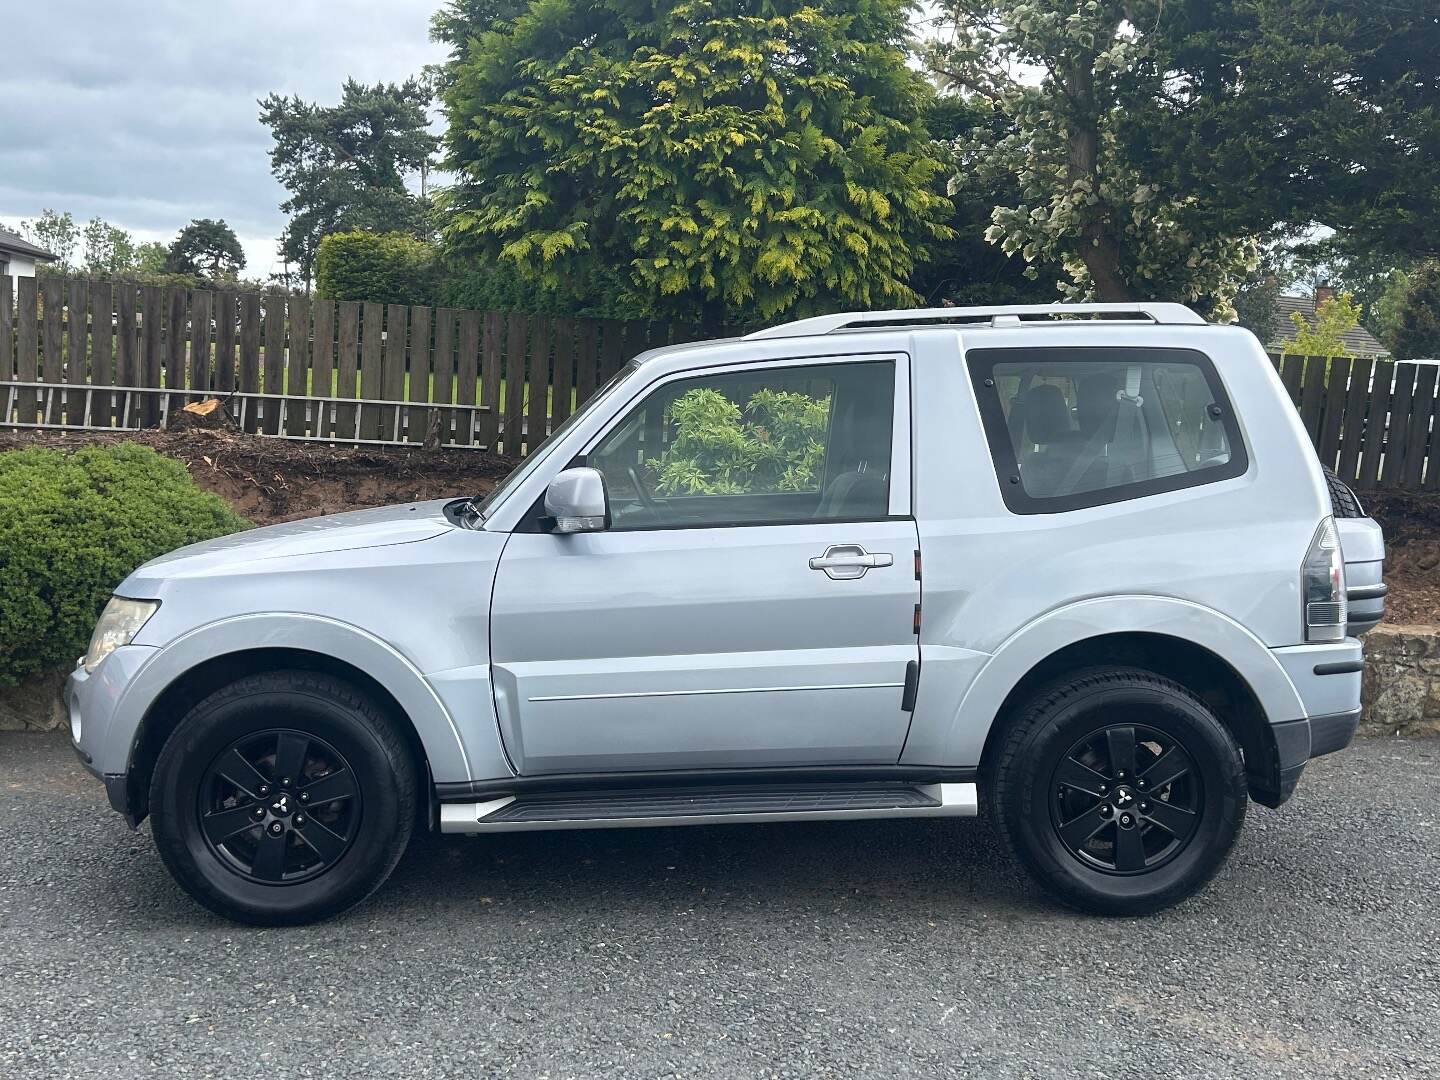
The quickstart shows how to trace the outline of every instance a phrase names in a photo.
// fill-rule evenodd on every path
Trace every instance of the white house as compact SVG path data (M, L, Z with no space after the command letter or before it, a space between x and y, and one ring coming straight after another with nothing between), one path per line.
M19 278L35 276L37 262L55 261L57 256L25 240L16 234L0 229L0 274L5 274L12 278L17 287Z

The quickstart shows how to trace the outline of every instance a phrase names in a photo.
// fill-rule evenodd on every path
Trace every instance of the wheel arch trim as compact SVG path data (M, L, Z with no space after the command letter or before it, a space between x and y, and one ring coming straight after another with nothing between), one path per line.
M1228 666L1246 684L1271 724L1305 717L1303 700L1280 662L1269 647L1241 624L1220 612L1191 601L1154 595L1117 595L1078 601L1045 613L1011 634L983 663L948 716L926 731L912 730L900 763L908 765L977 765L989 735L1012 691L1042 662L1066 648L1094 638L1125 634L1147 634L1175 639L1203 649Z
M267 649L288 649L316 654L348 664L370 675L393 696L421 742L434 780L473 781L466 749L459 727L430 683L410 660L382 639L357 626L336 619L305 613L273 612L232 616L197 627L159 648L137 672L117 701L107 736L106 761L124 761L129 771L143 727L152 707L172 685L200 664L223 656Z

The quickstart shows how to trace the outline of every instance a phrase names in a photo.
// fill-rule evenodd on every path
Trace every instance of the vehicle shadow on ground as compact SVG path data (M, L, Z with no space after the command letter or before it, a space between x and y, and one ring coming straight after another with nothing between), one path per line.
M515 833L474 836L418 835L382 894L381 901L416 908L543 908L558 916L568 907L591 913L599 901L619 913L649 914L654 909L790 908L799 915L856 901L922 915L937 904L979 903L1013 915L1029 907L1047 907L1010 861L993 831L980 821L893 821L797 823Z

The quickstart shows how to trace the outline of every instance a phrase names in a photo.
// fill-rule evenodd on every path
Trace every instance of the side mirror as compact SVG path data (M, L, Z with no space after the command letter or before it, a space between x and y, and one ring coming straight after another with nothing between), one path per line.
M603 476L596 468L578 467L564 470L554 477L547 488L544 501L546 515L554 520L553 532L563 534L604 531L609 527L610 519L608 500Z

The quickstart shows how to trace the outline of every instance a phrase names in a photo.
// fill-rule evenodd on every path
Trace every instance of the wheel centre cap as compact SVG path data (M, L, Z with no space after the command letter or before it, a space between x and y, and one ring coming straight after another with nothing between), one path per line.
M270 811L277 816L284 817L289 816L295 808L297 801L286 791L277 796L270 804Z
M1129 787L1121 786L1115 789L1112 796L1112 804L1117 813L1133 813L1137 809L1138 801L1136 794Z

